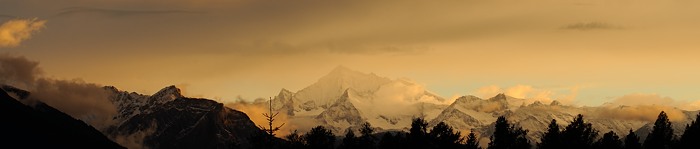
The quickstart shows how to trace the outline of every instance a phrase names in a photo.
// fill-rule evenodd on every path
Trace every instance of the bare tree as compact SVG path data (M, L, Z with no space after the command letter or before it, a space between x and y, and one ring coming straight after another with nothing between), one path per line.
M263 125L258 125L258 127L262 130L266 132L267 136L268 145L272 145L275 136L275 132L280 130L280 128L286 123L283 123L280 125L276 127L274 127L273 122L275 121L275 117L277 117L279 113L280 112L273 113L272 100L271 96L269 102L269 108L270 112L268 113L263 113L262 115L265 117L268 122L268 127L262 126Z

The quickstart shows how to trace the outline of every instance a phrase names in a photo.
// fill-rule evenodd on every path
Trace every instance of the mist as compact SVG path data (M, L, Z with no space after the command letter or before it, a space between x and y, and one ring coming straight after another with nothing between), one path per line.
M31 92L30 96L22 102L26 104L30 104L37 103L31 101L41 101L73 117L81 120L100 130L112 124L112 119L117 113L117 109L109 99L109 93L100 85L86 82L79 79L67 80L56 79L45 76L44 72L39 66L39 62L30 60L22 56L16 56L8 54L0 54L0 83L17 87Z

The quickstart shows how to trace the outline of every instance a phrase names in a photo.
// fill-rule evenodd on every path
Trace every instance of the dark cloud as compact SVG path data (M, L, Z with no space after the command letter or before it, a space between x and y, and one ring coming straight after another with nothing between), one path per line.
M192 11L180 10L129 10L107 9L87 7L70 7L60 10L62 11L53 16L55 17L72 16L82 14L94 14L106 16L111 17L126 17L130 16L149 15L155 15L178 14L200 14L205 12Z
M0 54L0 83L18 87L31 91L31 93L28 100L41 101L91 125L99 129L103 128L111 124L113 116L117 113L116 107L111 102L108 97L108 92L101 87L101 85L91 83L87 83L79 79L71 80L62 80L47 78L42 76L42 70L38 67L39 62L33 61L21 56L14 56L7 54ZM37 103L35 102L27 101L24 103Z
M18 18L16 16L8 15L0 14L0 19L7 19Z
M14 56L7 54L0 54L0 83L15 86L21 88L27 88L33 85L37 78L41 75L42 71L38 66L38 62L28 60L28 59L22 56Z
M567 25L563 27L562 28L562 29L571 30L579 30L583 31L592 30L604 30L619 29L623 29L623 27L610 24L601 22L583 22L579 23L576 23Z

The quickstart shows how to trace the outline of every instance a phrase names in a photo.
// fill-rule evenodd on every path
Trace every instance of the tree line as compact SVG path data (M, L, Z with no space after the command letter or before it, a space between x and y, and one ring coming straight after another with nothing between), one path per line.
M633 130L629 130L629 133L622 137L612 131L607 132L599 137L599 131L594 129L591 123L585 122L583 115L579 114L567 125L562 127L553 119L548 126L547 130L542 134L540 142L532 142L526 138L528 131L523 129L519 126L508 121L504 116L500 116L495 123L495 128L486 149L613 149L691 149L700 148L700 112L694 121L687 125L683 134L679 136L674 136L672 126L666 113L661 111L651 131L642 143ZM465 136L442 121L429 130L427 121L421 118L414 118L408 132L390 132L376 133L370 123L362 124L357 135L354 130L348 129L342 139L337 140L332 131L324 126L316 126L303 135L295 132L283 137L284 140L273 143L266 143L258 138L249 138L251 148L300 149L402 149L406 148L419 149L481 149L479 137L472 131Z

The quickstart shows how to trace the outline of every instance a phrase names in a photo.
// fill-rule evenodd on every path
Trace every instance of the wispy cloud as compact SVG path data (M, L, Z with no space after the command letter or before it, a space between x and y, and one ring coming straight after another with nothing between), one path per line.
M13 19L6 22L0 25L0 48L7 47L15 47L19 45L23 41L31 38L32 34L33 34L44 28L47 21L45 20L39 20L35 18L33 19Z
M583 31L592 30L603 30L620 29L624 29L622 28L624 27L602 22L579 22L581 23L576 23L563 26L562 29L571 30L579 30Z
M70 7L62 10L53 17L71 16L75 15L84 14L93 14L102 15L110 17L123 17L143 15L155 15L178 14L200 14L205 12L192 11L180 10L130 10L108 9L99 8L85 7Z

